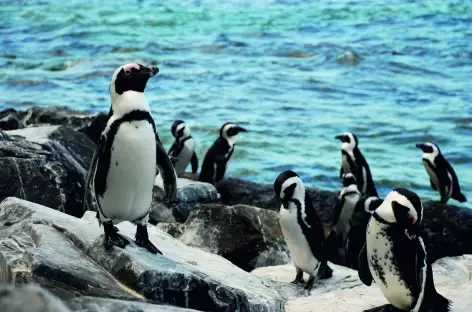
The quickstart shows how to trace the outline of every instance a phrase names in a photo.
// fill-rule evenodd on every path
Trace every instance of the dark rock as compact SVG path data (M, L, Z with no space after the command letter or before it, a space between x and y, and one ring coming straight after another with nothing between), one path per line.
M165 305L161 305L139 302L135 302L113 299L90 297L84 297L86 296L72 299L66 302L71 311L84 312L154 312L195 312L196 310L182 308Z
M7 238L0 249L1 282L38 282L64 299L80 294L94 296L115 298L132 296L134 291L152 301L205 311L275 311L284 311L284 303L290 298L305 295L305 291L294 286L257 277L240 269L221 257L186 245L151 226L148 229L150 240L162 251L164 255L154 255L139 247L128 237L134 237L136 227L127 221L117 225L122 235L126 235L131 242L125 249L114 248L108 251L104 248L102 231L97 222L87 222L39 205L15 198L8 198L0 204L0 237Z
M177 238L183 233L185 229L185 225L182 223L173 223L163 222L159 222L156 226L158 229L172 236L172 237Z
M472 210L467 208L441 204L436 202L428 201L423 202L424 210L423 226L426 234L425 241L428 251L428 257L434 261L444 257L449 257L472 253L472 246L469 239L472 235ZM276 206L273 188L272 185L259 184L234 178L229 178L218 183L216 187L221 196L221 200L225 205L244 204L274 210ZM332 208L336 202L337 194L333 192L307 188L307 192L311 197L315 209L323 222L329 223L332 213ZM329 259L334 262L342 265L334 259Z
M199 205L190 215L185 224L185 229L179 239L187 245L194 246L222 256L244 270L251 271L257 267L284 264L290 262L288 251L277 218L277 213L269 210L242 205L238 205L230 207L219 204L212 204L208 205Z
M0 171L2 178L0 182L0 200L10 196L15 196L48 206L76 217L81 217L83 213L82 206L86 174L95 146L85 135L61 126L47 126L28 128L6 132L11 139L7 141L0 141Z
M86 125L79 129L77 130L87 135L95 144L98 144L101 134L105 127L108 120L108 115L101 113L95 117Z
M12 130L21 129L25 127L24 123L20 120L16 114L12 114L4 117L0 119L0 129L3 130Z
M0 285L0 311L9 312L71 312L60 300L38 286L36 285L22 285L18 286L8 285Z

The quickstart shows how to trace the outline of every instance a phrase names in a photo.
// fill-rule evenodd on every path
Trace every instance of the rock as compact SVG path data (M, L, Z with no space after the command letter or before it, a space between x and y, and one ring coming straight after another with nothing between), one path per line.
M333 287L324 286L312 289L310 297L298 298L293 300L289 300L285 306L286 312L316 312L320 311L327 312L342 312L361 311L383 305L388 303L378 287L375 283L369 287L362 284L359 279L356 271L343 267L335 266L333 270L335 281L325 280L333 285ZM453 301L451 312L465 312L472 311L472 298L470 295L472 291L472 283L470 278L472 275L472 255L466 255L458 257L441 259L433 265L434 277L436 287L438 292L447 298ZM294 278L295 272L293 266L286 266L273 267L256 269L252 274L268 277L278 281L287 282ZM326 281L319 281L319 285ZM339 281L336 287L336 281Z
M185 229L185 225L181 223L173 223L161 222L156 225L158 229L170 235L175 238L178 238L183 233Z
M9 141L0 141L0 171L2 178L0 182L0 200L10 196L15 196L48 206L68 214L78 217L82 216L83 212L82 206L85 180L88 168L95 146L85 135L63 126L45 126L28 128L6 132L10 139Z
M115 311L124 312L195 312L196 310L182 308L166 305L161 305L139 302L135 302L113 299L90 297L82 297L74 298L66 302L71 311L84 312L117 312Z
M0 285L0 311L11 312L71 312L61 301L53 296L48 292L35 285L22 285L18 286L8 285Z
M83 133L87 135L95 144L98 144L100 137L102 132L105 127L108 120L108 115L101 113L100 113L95 117L86 125L78 129L78 131Z
M162 180L161 176L157 175L155 182L153 202L151 206L150 219L152 223L163 222L185 222L190 212L200 203L208 203L217 202L219 198L219 195L214 186L208 183L200 182L182 178L177 178L177 205L174 206L172 210L162 204L162 199L164 195Z
M471 209L429 201L423 202L424 212L423 225L426 233L425 240L428 250L429 259L432 261L445 257L455 256L472 253L472 245L469 238L472 237L472 211ZM233 178L229 178L218 183L216 187L221 196L221 201L227 205L233 205L237 203L275 210L275 203L274 192L272 186L260 184ZM314 208L324 223L330 223L332 208L336 201L337 195L335 192L325 191L307 188L307 192L312 198Z
M25 127L24 123L18 118L18 116L12 114L4 117L0 119L0 129L3 130L13 130L20 129Z
M178 239L189 246L194 246L222 256L246 271L251 271L257 267L287 263L290 261L289 254L277 220L277 213L268 210L242 205L228 207L220 204L212 204L208 205L200 205L192 211L186 222L184 231Z
M108 251L104 250L102 230L96 223L78 219L40 205L15 198L9 198L0 203L0 235L2 245L0 251L1 282L37 282L54 292L65 300L76 294L121 299L143 296L150 301L176 305L182 307L206 311L253 311L257 312L282 311L286 300L306 294L304 290L293 286L257 277L240 269L221 257L184 244L151 226L148 229L150 240L162 251L164 255L155 255L142 248L137 247L133 242L124 249L114 248ZM130 222L123 222L117 225L122 234L129 238L134 236L136 229Z

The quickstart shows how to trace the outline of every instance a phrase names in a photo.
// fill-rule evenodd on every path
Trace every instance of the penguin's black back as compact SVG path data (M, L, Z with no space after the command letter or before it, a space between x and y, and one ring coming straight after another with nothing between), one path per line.
M226 155L229 151L230 147L226 139L219 137L213 144L209 149L206 154L203 161L199 179L201 182L205 182L213 184L218 182L222 179L226 169L226 161L227 163ZM216 167L217 172L215 172L215 163L217 168ZM229 157L232 155L228 155Z

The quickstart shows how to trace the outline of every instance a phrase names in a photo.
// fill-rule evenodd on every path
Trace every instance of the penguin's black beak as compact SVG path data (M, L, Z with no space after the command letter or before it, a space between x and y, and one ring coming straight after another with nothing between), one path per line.
M416 148L418 148L424 151L425 151L425 145L423 144L416 144Z
M145 75L151 77L152 77L158 74L159 72L159 70L157 66L151 66L149 67L145 66L141 66L140 73L141 75Z
M237 133L242 132L246 132L248 131L244 128L239 126L236 127Z
M335 139L337 139L341 141L341 142L345 142L345 135L339 135L335 136Z

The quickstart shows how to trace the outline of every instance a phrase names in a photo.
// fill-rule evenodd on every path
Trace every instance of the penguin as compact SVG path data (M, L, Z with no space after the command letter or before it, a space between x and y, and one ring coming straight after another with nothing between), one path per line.
M349 222L350 226L347 237L346 248L346 266L356 270L358 269L358 257L359 253L366 241L366 233L367 225L374 211L379 207L383 200L375 196L367 197L364 196L360 198L355 207L351 218Z
M232 122L226 122L220 129L220 133L219 138L215 141L206 154L203 162L199 179L202 182L214 184L222 180L225 174L226 169L234 151L236 143L236 135L241 132L246 132L246 129Z
M340 179L342 175L349 172L354 174L356 178L359 191L364 195L369 196L378 196L377 190L373 181L368 163L358 148L358 140L356 135L350 132L346 132L342 134L334 137L342 142L342 165L340 171Z
M303 282L303 272L309 274L309 279L305 286L307 290L312 288L316 276L321 279L331 278L332 274L332 270L328 265L327 255L325 251L325 238L322 224L316 213L309 195L305 192L305 188L303 183L299 176L293 171L283 171L276 179L274 183L274 188L277 204L277 211L279 211L279 222L284 237L291 254L292 260L296 268L296 279L291 283L300 284Z
M161 173L164 183L165 196L164 200L168 203L173 202L176 196L176 179L173 167L169 158L160 141L144 91L148 80L159 72L158 67L148 67L140 64L132 63L118 67L113 74L110 85L111 106L106 126L101 135L93 156L87 176L84 206L96 208L100 224L103 224L105 235L105 248L108 250L114 246L122 248L129 244L128 240L118 234L118 229L113 225L113 221L129 221L137 225L135 240L137 245L145 248L152 253L161 253L148 239L147 225L152 198L154 181L158 169Z
M375 210L368 224L366 238L366 242L359 255L359 267L358 274L361 280L365 285L370 286L373 279L385 297L396 310L416 312L448 312L450 308L450 301L436 292L431 264L427 258L427 253L420 229L423 213L423 206L417 194L405 188L397 188L390 192L379 207ZM367 311L372 311L380 308L375 308Z
M460 202L466 202L467 200L465 196L461 192L459 182L454 170L450 164L445 158L436 144L432 143L426 143L422 144L416 144L416 147L423 151L423 155L422 157L424 166L430 178L430 184L432 188L440 193L440 202L446 204L450 197Z
M195 141L190 132L190 128L181 120L176 120L173 124L171 128L171 132L175 139L175 141L172 145L168 152L168 154L174 166L177 176L181 177L184 174L185 170L189 163L191 163L192 169L192 173L196 173L198 169L198 160L197 156L195 152Z

